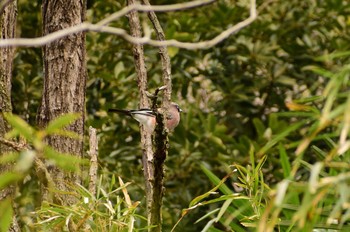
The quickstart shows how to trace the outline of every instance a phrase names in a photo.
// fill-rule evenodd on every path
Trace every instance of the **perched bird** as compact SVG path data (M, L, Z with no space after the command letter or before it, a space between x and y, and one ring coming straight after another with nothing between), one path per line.
M127 110L115 109L110 109L107 111L111 112L115 112L121 114L127 115L132 117L140 123L144 125L146 130L152 134L154 130L156 125L156 116L154 112L150 109ZM168 112L166 116L166 128L170 130L171 131L179 124L180 120L180 112L183 112L182 111L178 104L172 102L169 107ZM160 110L158 107L158 111Z

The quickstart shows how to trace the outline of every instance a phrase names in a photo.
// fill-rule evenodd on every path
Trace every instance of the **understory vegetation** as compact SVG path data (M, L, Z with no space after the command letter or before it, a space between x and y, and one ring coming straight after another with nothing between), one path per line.
M350 62L350 2L343 0L301 0L279 1L257 1L258 17L253 23L211 48L203 50L190 50L168 47L172 68L172 100L180 105L183 111L180 124L169 136L169 152L165 162L164 195L162 211L163 231L239 231L350 231L349 219L350 215L350 96L349 92ZM74 138L78 135L63 132L63 128L76 119L77 115L67 115L43 129L37 129L36 121L43 83L43 68L41 48L17 48L13 66L12 99L13 115L5 115L13 130L5 138L24 138L32 148L2 155L1 163L17 161L17 169L0 182L0 187L16 181L18 185L15 198L17 217L23 231L54 231L62 228L66 231L147 231L144 178L142 169L139 124L130 118L108 113L108 108L137 109L139 96L131 44L119 37L105 33L86 32L87 70L86 105L84 142L86 156L78 161L83 171L82 185L70 185L70 192L78 201L73 207L41 203L39 179L32 167L36 157L50 159L59 167L67 171L77 170L68 154L60 154L45 144L46 136L57 134ZM249 0L221 0L208 5L183 11L157 13L167 39L196 42L211 39L223 30L249 17ZM19 37L41 37L41 0L18 0L17 33ZM148 87L150 93L162 85L162 70L158 48L145 45L145 58L148 74ZM124 1L104 0L88 0L87 17L88 22L97 22L126 6ZM95 195L88 190L89 146L88 127L97 128L98 146L98 181ZM128 30L128 17L123 17L110 25ZM0 209L8 208L10 213L0 212L0 221L12 215L9 202L1 202ZM155 5L170 4L181 2L160 0L150 3ZM140 13L140 20L152 28L145 14ZM29 167L23 157L28 157L28 152L33 152ZM68 221L74 221L75 229L68 229Z

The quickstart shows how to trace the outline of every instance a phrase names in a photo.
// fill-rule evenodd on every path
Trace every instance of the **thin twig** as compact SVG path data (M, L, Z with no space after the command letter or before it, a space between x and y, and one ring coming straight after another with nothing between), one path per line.
M170 58L168 54L167 47L165 46L160 46L159 48L159 52L161 60L162 66L162 72L163 80L164 84L166 87L164 91L163 106L167 109L169 106L171 99L172 86L171 79L171 67ZM154 27L157 37L158 41L165 41L165 34L157 17L154 11L149 11L148 16ZM146 6L150 6L150 2L147 0L142 0L142 1Z
M3 12L8 5L14 1L16 0L7 0L3 2L0 4L0 14L1 16Z
M151 209L153 208L153 195L154 191L153 184L154 180L153 175L154 177L153 159L154 155L152 147L152 143L151 134L145 130L141 128L141 142L143 153L142 158L142 162L145 181L146 201L148 216L147 222L149 226L153 225L151 221L152 215ZM134 44L132 52L134 57L136 73L137 73L138 86L140 93L140 107L149 107L148 99L147 94L147 71L144 54L144 49L142 44ZM131 11L128 15L129 22L130 28L130 33L136 40L142 36L141 27L139 16L137 11ZM137 1L133 0L128 0L127 2L129 6L133 6L133 4Z
M158 99L158 95L160 91L164 91L167 87L166 85L159 87L155 90L154 94L147 93L149 94L147 96L152 99L152 105L151 109L156 113L157 113L157 107L158 109L157 103Z
M0 143L1 143L13 149L18 152L29 148L27 144L23 143L17 143L13 141L8 140L0 137Z
M97 23L97 25L106 25L115 20L133 11L146 12L167 12L174 11L185 10L209 4L214 2L217 0L199 0L195 1L191 1L186 3L173 4L169 5L141 5L136 2L134 4L124 7L123 9L112 14L106 18Z
M21 38L0 40L0 47L11 46L16 46L33 47L42 46L66 36L84 31L90 31L107 33L120 36L127 41L134 44L148 44L155 47L170 46L191 50L200 49L207 49L212 47L224 40L234 33L235 33L252 23L257 18L256 7L256 0L251 0L250 11L250 16L246 19L222 32L211 40L196 42L181 42L175 39L160 41L151 39L149 35L142 37L136 38L127 33L124 29L105 26L101 23L103 20L96 24L93 24L86 22L40 37L34 38ZM139 5L135 5L125 10L121 10L123 13L127 13L132 10L138 10L151 11L149 10L165 11L173 5L168 5L153 7L155 6L147 7ZM179 11L182 8L178 8Z
M96 133L96 129L90 126L89 129L89 144L90 148L89 152L90 158L90 163L89 178L90 176L89 185L89 192L93 195L97 194L96 193L97 174L98 166L98 142Z
M154 180L153 209L150 211L154 214L151 220L152 224L157 225L156 229L150 231L162 231L162 214L161 216L164 193L164 164L168 151L168 133L165 127L165 121L171 98L171 92L172 88L171 81L171 69L170 58L166 46L159 46L159 52L162 65L162 74L164 86L156 89L155 96L157 96L160 90L164 91L163 99L162 103L165 110L163 113L156 111L156 104L157 98L153 99L153 110L156 114L156 119L157 125L155 129L154 146L155 147L153 164L154 168ZM159 41L165 41L165 35L161 26L154 11L148 12L148 16L154 27L157 37ZM146 6L150 6L149 0L142 0Z

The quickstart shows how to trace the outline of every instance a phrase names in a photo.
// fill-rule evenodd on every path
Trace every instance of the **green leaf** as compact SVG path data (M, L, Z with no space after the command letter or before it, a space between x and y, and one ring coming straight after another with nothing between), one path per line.
M201 169L210 180L212 183L219 187L220 191L227 195L229 194L233 194L233 191L228 188L224 183L228 177L228 176L224 178L221 180L212 172L203 165L201 165Z
M0 164L3 164L13 162L17 160L19 156L19 153L15 152L10 152L12 153L7 153L0 155Z
M279 142L287 136L292 132L296 130L307 122L304 121L300 121L302 122L296 123L293 125L292 125L282 132L277 135L272 139L265 144L265 146L264 146L258 151L257 155L260 156L264 154L270 149L277 143Z
M62 129L66 126L72 123L80 117L80 114L76 113L70 113L68 114L63 115L59 117L58 117L49 123L45 130L47 134L51 134L62 133Z
M259 138L263 137L265 130L266 130L264 125L260 119L256 118L254 118L253 121L253 123L255 127L257 133L259 137Z
M6 172L0 175L0 189L2 189L7 186L21 179L22 177L23 176L17 173L11 172Z
M311 65L307 66L305 66L301 69L304 71L306 70L311 71L315 73L323 76L326 77L330 78L330 77L334 76L334 73L331 72L327 70L317 66Z
M224 178L213 188L207 192L201 195L196 197L190 202L189 207L191 207L195 205L204 199L211 195L216 194L216 192L215 191L226 181L227 177Z
M177 47L169 47L167 48L169 56L172 58L177 54L178 54L178 53L180 49Z
M58 135L74 139L78 139L76 140L83 138L80 135L72 131L61 129L57 129L56 131L51 134Z
M290 165L286 151L282 143L279 143L278 146L280 157L280 159L284 175L285 178L289 178L291 173L291 165Z
M12 221L13 215L13 211L11 201L8 197L7 199L0 201L0 232L5 232L9 231L10 226Z
M117 63L114 68L114 74L115 78L118 78L121 73L125 72L125 67L123 62L121 61Z
M349 57L350 55L350 51L342 51L340 52L336 52L329 54L324 55L314 58L316 61L328 61L332 60L336 58L345 57Z
M215 129L216 124L217 126L217 121L215 116L211 114L210 113L207 119L208 124L207 129L208 131L206 132L213 132Z
M25 139L31 141L32 137L33 139L34 129L21 118L18 116L12 114L6 113L4 113L4 115L9 124L10 124L15 132L11 132L11 130L6 136L6 138L10 138L15 136L19 134L23 136Z
M217 209L212 209L214 210L210 211L203 216L194 222L197 223L199 222L202 221L207 218L211 218L213 214L214 214L220 210L219 208L215 208Z
M211 134L210 136L209 134L208 140L214 144L218 146L218 148L222 149L221 150L221 151L225 151L226 148L224 143L223 143L222 139L218 137Z
M70 171L75 171L79 169L80 165L89 163L88 162L88 160L80 158L70 154L61 153L56 151L52 148L48 146L45 146L44 151L44 156L52 161L59 167L65 170Z
M234 199L232 198L228 199L227 199L222 206L216 218L216 222L218 222L227 210L230 205Z
M324 96L320 95L319 96L315 96L307 97L299 99L293 100L293 102L301 104L312 102L320 101L324 100Z

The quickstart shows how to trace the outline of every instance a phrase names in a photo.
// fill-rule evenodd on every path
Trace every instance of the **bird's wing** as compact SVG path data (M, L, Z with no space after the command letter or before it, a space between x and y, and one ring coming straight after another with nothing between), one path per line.
M155 117L155 113L150 109L149 109L143 108L145 109L134 110L130 110L130 114L134 116L137 115L142 115L151 117Z

